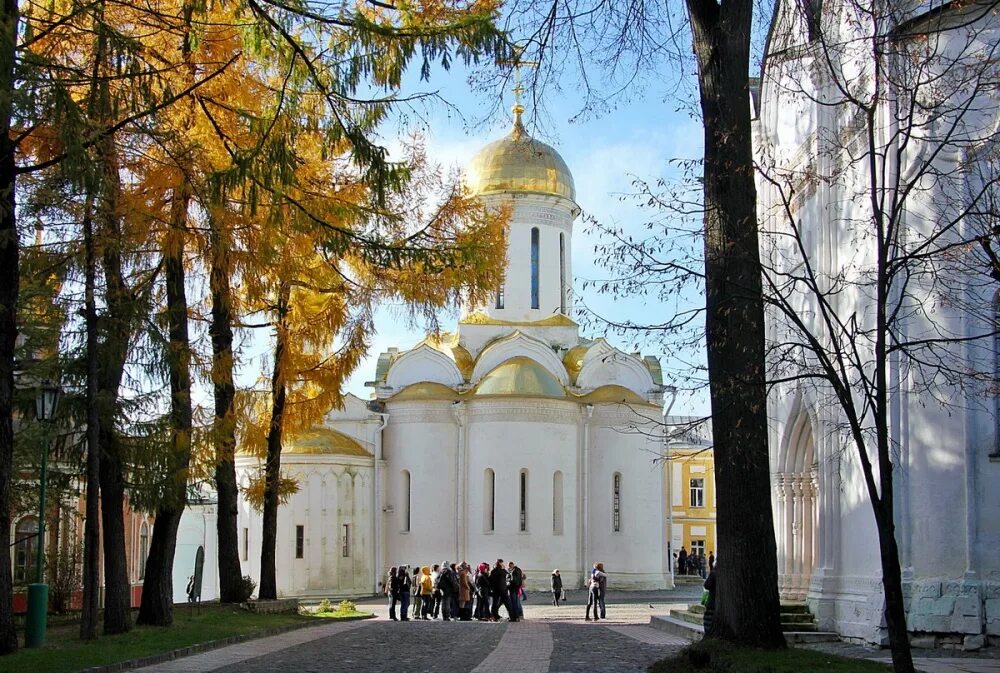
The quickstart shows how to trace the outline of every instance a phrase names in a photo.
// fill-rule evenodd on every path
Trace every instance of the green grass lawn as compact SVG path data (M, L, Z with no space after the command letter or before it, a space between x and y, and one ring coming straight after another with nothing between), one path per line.
M686 648L677 656L653 664L649 669L649 673L675 673L679 671L709 673L885 673L891 672L891 666L882 663L841 657L810 650L790 648L778 651L768 651L737 647L717 641L703 641Z
M170 627L136 627L127 634L103 637L90 643L78 640L78 624L72 623L49 628L46 647L31 650L21 649L16 654L0 658L0 673L69 673L90 667L125 661L171 651L200 643L236 636L248 636L262 634L272 629L318 621L313 617L287 613L256 614L231 606L212 605L193 610L185 606L175 607L174 624Z

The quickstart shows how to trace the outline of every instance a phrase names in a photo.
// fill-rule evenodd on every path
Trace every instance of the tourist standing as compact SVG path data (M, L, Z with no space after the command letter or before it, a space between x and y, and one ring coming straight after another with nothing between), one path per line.
M398 567L392 566L388 572L385 583L384 590L385 595L389 597L389 616L392 621L397 621L396 612L396 606L399 598L398 583Z
M679 552L678 559L678 575L687 575L687 559L688 555L686 550L684 546L682 546Z
M597 570L596 577L597 577L600 591L599 596L599 601L601 617L602 619L606 619L606 603L607 581L607 575L603 563L600 562L595 565Z
M588 600L585 621L591 621L591 610L593 607L594 621L600 620L600 585L599 576L600 572L595 565L588 583Z
M499 610L502 605L505 609L509 619L511 611L507 586L507 572L504 566L503 559L498 559L491 571L489 577L491 596L492 594L491 616L494 621L499 621Z
M453 571L448 561L445 561L440 567L436 581L436 589L435 594L436 598L435 611L440 607L440 613L443 621L449 621L453 615L452 609L453 605L453 600L458 589L458 583Z
M708 565L709 575L714 570L715 564L715 560L714 551L710 551L708 559Z
M459 590L458 593L459 618L462 621L470 621L472 617L472 592L470 567L464 560L458 567Z
M399 567L396 579L398 583L398 588L400 600L400 621L410 621L407 613L410 601L411 589L411 581L406 566Z
M511 622L516 622L523 618L523 612L521 604L520 595L523 582L523 574L521 570L513 561L509 561L508 568L507 586L509 597L509 618Z
M434 605L434 599L433 580L430 566L422 566L420 577L420 591L422 602L421 619L425 620L431 617Z
M475 618L480 621L491 619L489 602L490 596L490 590L489 567L488 563L484 562L479 564L475 578L475 591L476 595L475 610Z
M716 603L717 591L717 574L718 564L716 560L715 566L708 576L704 583L704 588L708 593L703 620L704 634L709 634L713 622Z
M412 617L416 619L420 618L422 612L423 606L422 594L420 585L421 567L415 566L413 570L413 576L411 582L411 592L413 611Z
M552 596L552 603L554 606L558 606L561 599L563 586L560 571L556 568L552 573L550 581L550 585Z

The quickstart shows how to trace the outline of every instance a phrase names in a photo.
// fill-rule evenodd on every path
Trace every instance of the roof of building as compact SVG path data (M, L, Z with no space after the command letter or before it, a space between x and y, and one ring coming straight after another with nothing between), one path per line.
M476 387L474 394L478 396L493 395L542 396L545 397L565 397L565 391L561 383L541 365L530 358L518 356L507 360L485 375Z

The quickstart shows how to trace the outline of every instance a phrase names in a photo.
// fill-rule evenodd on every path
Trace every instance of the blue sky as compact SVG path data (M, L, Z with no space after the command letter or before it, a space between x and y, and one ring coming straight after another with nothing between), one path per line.
M654 90L618 103L617 108L607 114L576 122L583 101L574 98L573 88L564 86L560 93L546 93L540 123L528 123L531 134L558 149L574 176L578 203L583 210L601 220L641 233L646 214L619 197L634 190L632 182L635 177L651 180L671 175L670 159L700 157L702 144L702 128L684 109L684 104L671 96L665 100ZM479 148L509 132L513 94L504 90L503 114L480 122L496 104L496 95L471 92L467 72L457 67L449 72L435 71L429 82L413 83L408 90L436 91L458 111L441 104L427 110L421 128L431 158L447 167L464 167ZM663 315L667 308L642 299L615 301L592 290L582 290L581 281L607 275L594 264L595 235L586 232L582 219L576 220L572 248L575 291L587 305L617 318L628 317L641 321L644 317ZM346 390L367 400L372 390L363 384L373 378L377 356L389 346L409 348L423 338L423 330L407 326L390 307L380 313L371 352L345 386ZM706 395L678 399L672 413L707 413ZM444 329L454 329L457 316L447 316L443 322ZM614 344L630 351L635 344L608 337ZM646 354L661 355L659 347L639 345ZM394 143L388 127L382 139L390 146ZM391 129L401 131L405 122L401 121ZM598 336L592 329L585 336ZM525 117L533 118L530 108Z

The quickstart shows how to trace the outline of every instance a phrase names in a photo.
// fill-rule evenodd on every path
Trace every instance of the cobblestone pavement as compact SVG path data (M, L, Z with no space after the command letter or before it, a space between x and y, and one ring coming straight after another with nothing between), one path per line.
M329 623L243 643L138 670L142 673L327 673L338 669L352 673L620 673L645 673L649 664L673 654L688 641L647 626L651 615L668 613L670 608L693 602L698 597L693 591L682 589L666 592L639 592L610 596L606 620L592 623L584 620L583 592L570 592L570 602L555 608L545 593L533 593L525 605L525 620L521 624L429 621L391 622L383 600L362 601L363 608L377 613L373 621ZM927 657L931 652L915 651L917 668L928 673L1000 673L1000 660L984 655L979 658ZM821 650L855 657L888 660L888 652L840 643L813 646Z
M333 670L367 673L390 671L406 673L645 673L648 665L675 652L687 642L651 628L647 624L653 611L648 602L635 601L608 605L608 621L586 622L583 618L584 606L574 603L564 606L538 605L530 601L525 607L526 620L517 624L497 623L423 621L390 622L382 602L364 605L379 615L371 621L326 624L244 643L138 670L144 673L265 673L289 671L296 673L328 673Z

